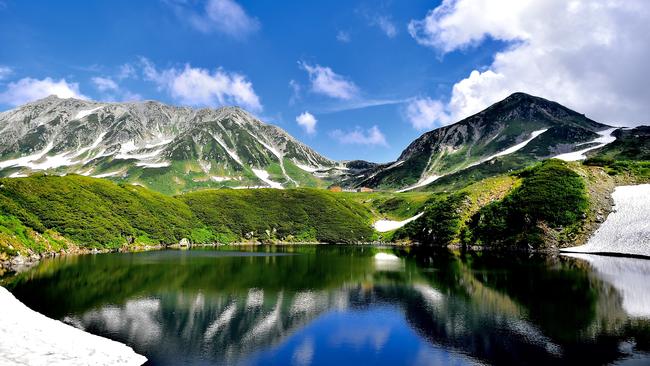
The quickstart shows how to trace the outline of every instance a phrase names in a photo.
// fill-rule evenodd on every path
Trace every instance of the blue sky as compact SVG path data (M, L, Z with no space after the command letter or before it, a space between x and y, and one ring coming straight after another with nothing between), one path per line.
M485 0L448 0L443 8L438 1L247 1L243 0L89 1L1 1L0 13L0 111L48 93L108 101L153 99L172 104L200 106L241 105L267 122L276 124L330 158L392 161L417 135L475 112L515 91L525 91L554 99L602 121L628 125L641 123L647 110L643 102L648 94L644 88L640 94L631 85L618 86L597 76L627 78L636 84L634 73L649 71L646 65L634 61L649 49L643 41L639 52L630 51L632 44L622 44L615 38L646 31L648 5L641 1L632 0L621 8L594 10L587 6L569 9L565 1L532 1L529 7L512 5L504 10ZM609 64L585 66L578 61L589 55L614 58L631 68L613 73ZM557 17L557 24L540 29L550 14L577 12L584 22L574 22L575 16ZM568 42L590 46L570 54L555 45ZM574 35L604 24L604 36ZM625 100L627 106L605 109L603 100ZM517 66L531 61L534 71L523 71ZM588 83L577 71L592 72ZM545 49L548 59L531 58ZM570 37L555 36L560 30L572 33ZM625 8L632 3L640 8Z

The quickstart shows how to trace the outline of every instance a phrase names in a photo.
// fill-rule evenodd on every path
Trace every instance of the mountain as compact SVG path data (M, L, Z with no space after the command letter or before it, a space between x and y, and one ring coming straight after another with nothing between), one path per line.
M410 190L425 186L442 177L480 168L498 162L502 168L496 170L505 170L523 167L531 162L598 145L593 141L601 138L604 130L611 134L610 126L592 120L557 103L523 93L516 93L478 113L453 124L427 132L411 143L401 154L395 162L379 165L363 172L355 177L350 177L342 184L355 187L362 186Z
M303 186L317 187L325 185L321 178L337 174L339 164L317 153L278 127L264 123L238 107L226 107L215 109L198 109L170 106L151 101L132 103L104 103L51 96L0 114L0 176L18 177L41 171L53 174L75 173L90 176L117 179L146 186L165 193L176 193L203 187L233 187L268 186L277 188ZM316 176L318 171L324 171L320 178Z

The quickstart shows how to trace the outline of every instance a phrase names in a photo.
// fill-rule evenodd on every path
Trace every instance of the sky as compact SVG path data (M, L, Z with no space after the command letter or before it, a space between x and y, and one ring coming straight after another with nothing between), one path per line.
M241 106L265 122L275 124L329 158L341 160L361 159L379 162L394 161L403 149L422 133L458 121L519 90L554 100L601 122L623 126L650 124L650 2L645 0L528 0L290 1L204 0L18 1L0 0L0 112L49 95L107 101L158 100L168 104L198 107Z

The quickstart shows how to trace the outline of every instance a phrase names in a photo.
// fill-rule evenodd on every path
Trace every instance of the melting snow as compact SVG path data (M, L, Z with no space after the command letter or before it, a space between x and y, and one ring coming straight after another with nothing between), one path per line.
M611 128L597 133L601 136L588 143L597 143L598 145L592 147L577 151L569 153L561 154L554 157L554 158L566 161L575 161L582 160L586 159L586 153L592 150L598 149L616 140L616 137L612 136L612 133L618 128Z
M90 334L58 321L48 318L41 314L33 311L23 304L4 288L0 287L0 344L0 364L7 365L14 364L35 365L140 365L148 361L145 357L137 354L128 346L111 340Z
M377 232L386 232L398 229L413 221L417 219L423 215L423 213L420 213L410 218L402 221L380 220L374 223L373 226Z
M93 175L93 177L98 178L103 178L107 177L116 176L121 174L125 172L123 170L119 170L119 171L108 172L96 175Z
M252 170L257 177L261 180L268 184L271 188L282 189L283 189L283 187L281 183L275 182L269 179L270 176L268 172L264 170L260 169L252 169Z
M563 251L589 253L613 253L650 256L650 200L650 184L630 186L621 186L616 188L612 196L615 204L613 212L608 216L606 220L585 245L563 249Z
M442 176L433 175L426 178L422 179L417 183L415 185L404 188L397 191L395 191L399 193L408 191L421 187L425 186L433 182L441 177Z

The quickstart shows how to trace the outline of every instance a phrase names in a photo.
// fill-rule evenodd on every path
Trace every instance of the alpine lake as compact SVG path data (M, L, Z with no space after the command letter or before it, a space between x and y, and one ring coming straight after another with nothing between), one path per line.
M557 364L578 365L650 365L650 259L586 255L535 255L445 252L417 256L409 248L331 245L295 245L291 246L246 246L69 256L45 260L29 271L1 279L2 284L31 309L75 327L126 344L147 358L150 365L543 365Z

